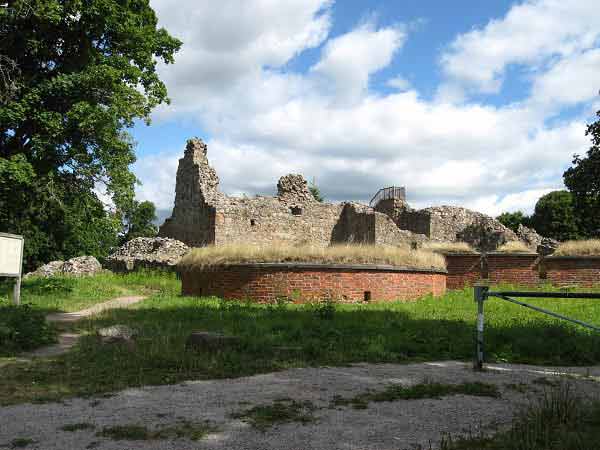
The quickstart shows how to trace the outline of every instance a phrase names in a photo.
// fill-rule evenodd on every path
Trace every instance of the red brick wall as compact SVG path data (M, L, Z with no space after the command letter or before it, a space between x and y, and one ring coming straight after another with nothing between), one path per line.
M540 257L536 254L510 254L490 253L486 255L488 275L489 282L493 284L504 283L529 286L538 285L540 282L538 268Z
M240 265L215 268L210 270L197 270L181 273L183 295L206 296L216 296L228 299L248 299L261 302L272 302L278 297L287 297L294 301L299 302L329 298L344 302L355 302L364 301L365 292L370 292L372 301L412 300L431 293L436 296L444 295L446 288L446 273L406 271L396 271L381 269L359 269L316 267L309 267Z
M477 254L445 254L445 256L447 267L447 279L446 284L448 289L462 289L466 286L471 286L481 278L481 255Z
M600 284L600 257L548 257L544 259L544 267L546 274L546 280L552 284L558 286L577 285L589 287Z

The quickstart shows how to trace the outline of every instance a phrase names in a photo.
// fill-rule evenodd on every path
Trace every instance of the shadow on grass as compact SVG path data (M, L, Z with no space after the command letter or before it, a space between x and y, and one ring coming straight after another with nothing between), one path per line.
M434 307L442 303L428 298L417 306L340 306L330 315L321 315L318 306L266 306L202 299L158 296L138 309L114 310L96 319L81 323L82 332L89 333L75 350L52 361L40 361L28 366L4 367L3 384L0 388L0 402L4 404L27 401L54 400L65 396L98 394L134 386L168 384L187 380L238 377L296 367L331 365L336 366L359 362L382 363L400 363L437 360L471 360L474 354L475 313L472 300L468 305L470 313L461 318L442 319ZM490 320L485 335L488 361L561 365L591 365L600 361L600 336L580 329L545 320L524 319L520 320ZM185 349L185 342L190 332L196 330L215 331L238 336L241 342L237 347L218 352L206 353ZM103 345L94 336L96 329L111 324L126 324L139 332L134 348L117 344Z

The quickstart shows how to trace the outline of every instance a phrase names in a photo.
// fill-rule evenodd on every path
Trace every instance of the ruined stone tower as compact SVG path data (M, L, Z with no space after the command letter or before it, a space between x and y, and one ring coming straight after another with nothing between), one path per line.
M228 197L219 191L219 178L207 160L207 147L200 139L191 139L187 144L184 157L180 159L177 173L175 202L172 214L160 228L159 235L180 240L191 246L219 245L229 243L275 244L279 243L320 245L325 246L333 242L382 243L392 244L415 238L411 233L400 231L388 215L376 212L368 206L354 203L331 204L317 202L310 192L307 181L299 174L290 174L279 178L276 197L258 196L251 198Z

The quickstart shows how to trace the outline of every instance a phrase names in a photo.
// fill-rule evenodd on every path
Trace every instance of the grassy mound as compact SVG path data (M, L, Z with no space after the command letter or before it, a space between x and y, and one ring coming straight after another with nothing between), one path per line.
M600 239L589 239L591 240L569 241L561 243L553 255L556 256L600 256Z
M445 262L444 257L429 250L414 250L407 247L380 246L370 245L338 245L327 247L279 245L275 246L264 246L240 244L219 246L211 246L195 249L189 253L180 261L179 266L182 270L200 269L215 266L230 265L244 263L284 263L288 262L307 263L340 264L383 264L416 269L445 269Z
M499 247L495 252L504 253L536 253L532 249L522 242L518 241L509 241Z
M426 242L423 246L423 250L427 250L440 253L462 253L477 254L478 252L466 242Z

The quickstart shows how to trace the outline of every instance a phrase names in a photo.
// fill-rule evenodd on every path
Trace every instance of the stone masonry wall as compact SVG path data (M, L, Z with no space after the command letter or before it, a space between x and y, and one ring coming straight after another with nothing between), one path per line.
M208 163L206 146L201 140L193 139L188 142L184 156L179 162L177 175L175 204L172 215L160 229L159 236L177 239L191 246L217 245L237 243L262 244L306 244L326 246L332 243L350 242L376 244L397 244L422 240L424 236L414 236L411 232L399 230L391 218L364 205L353 203L330 204L317 202L310 192L306 181L301 175L291 174L282 177L277 184L277 197L234 198L225 195L218 191L219 178Z

